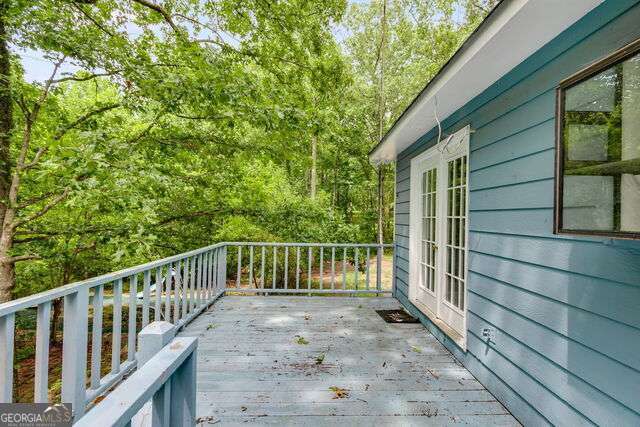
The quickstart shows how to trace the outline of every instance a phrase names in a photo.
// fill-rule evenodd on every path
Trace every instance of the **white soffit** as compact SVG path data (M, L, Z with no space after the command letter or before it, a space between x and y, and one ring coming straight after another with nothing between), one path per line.
M437 125L434 112L437 103L438 119L442 121L463 106L594 8L604 0L504 0L485 21L472 37L417 97L369 156L371 162L376 164L394 161L398 154Z

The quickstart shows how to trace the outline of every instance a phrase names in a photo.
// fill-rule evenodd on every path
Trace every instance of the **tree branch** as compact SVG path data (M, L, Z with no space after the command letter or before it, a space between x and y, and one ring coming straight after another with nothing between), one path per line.
M135 3L139 4L156 12L159 13L170 26L174 31L176 33L180 35L181 33L180 29L174 22L170 14L163 8L161 6L146 0L131 0Z
M90 118L94 116L119 107L123 104L119 103L113 103L115 104L110 104L91 111L81 116L73 122L63 128L57 132L54 136L54 140L59 140L70 130L81 124Z
M43 207L37 212L21 220L14 222L13 227L14 229L28 222L32 221L41 217L54 207L64 200L70 193L70 188L66 187L62 194L61 194L52 200Z
M42 148L39 148L31 162L28 163L22 166L21 170L27 170L35 166L39 161L42 156L47 150L48 149L44 147L40 147Z
M92 74L84 77L69 76L54 80L52 83L56 84L67 81L74 81L81 82L91 80L96 78L103 77L112 76L120 73L125 70L119 69L111 72L99 73Z
M114 34L102 25L86 11L84 9L80 4L93 4L97 0L91 0L79 1L77 0L71 5L78 10L89 20L97 27L102 31L108 35L114 38Z
M8 262L13 263L21 261L24 261L37 259L41 259L40 255L30 254L28 255L13 256L9 258L8 257Z

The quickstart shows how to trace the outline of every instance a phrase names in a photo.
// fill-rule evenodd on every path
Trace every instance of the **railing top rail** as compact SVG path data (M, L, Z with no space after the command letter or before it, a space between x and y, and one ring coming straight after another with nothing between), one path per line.
M119 387L108 395L96 406L76 422L74 426L86 427L100 425L108 425L117 426L126 425L132 418L155 394L197 348L197 337L179 337L174 339L154 356L149 361L136 371Z
M65 285L46 291L4 303L0 305L0 317L27 308L34 307L42 303L71 294L85 287L92 287L111 282L118 279L124 278L189 257L201 254L210 250L226 246L225 242L211 245L187 252L125 269Z
M356 247L375 248L379 247L388 248L392 248L394 244L362 243L305 243L283 242L226 242L223 244L230 246L253 246L260 247L262 246L277 247L340 247L352 248Z

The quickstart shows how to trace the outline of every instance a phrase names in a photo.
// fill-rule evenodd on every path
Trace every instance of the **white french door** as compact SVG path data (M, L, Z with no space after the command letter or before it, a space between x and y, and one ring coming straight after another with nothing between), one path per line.
M410 300L447 332L464 340L466 315L468 192L468 149L469 133L467 127L411 161L410 278Z

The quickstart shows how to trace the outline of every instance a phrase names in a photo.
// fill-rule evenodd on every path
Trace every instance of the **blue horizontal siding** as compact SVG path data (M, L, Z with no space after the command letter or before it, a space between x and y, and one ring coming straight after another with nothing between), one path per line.
M395 281L396 297L432 331L479 380L525 424L588 425L640 425L640 268L640 242L602 238L553 234L553 208L555 140L555 89L560 81L598 59L640 37L640 5L638 0L618 0L605 2L443 122L444 131L450 134L470 123L472 129L470 155L468 338L466 353L459 348L408 301L410 166L411 159L435 144L436 130L431 130L398 156L396 183L396 254ZM481 338L481 330L487 326L497 331L494 341L488 342Z

